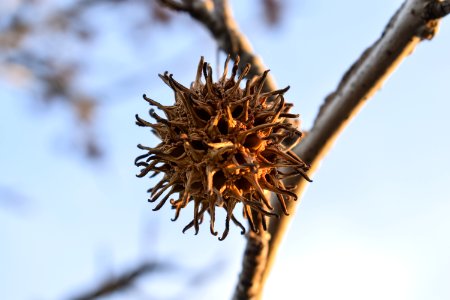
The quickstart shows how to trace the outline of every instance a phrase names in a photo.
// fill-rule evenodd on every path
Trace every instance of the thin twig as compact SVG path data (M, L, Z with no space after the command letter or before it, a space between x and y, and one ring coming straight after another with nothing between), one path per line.
M183 3L177 2L179 1L167 0L160 0L160 2L168 8L175 11L182 12L188 12L189 10L187 5Z
M125 271L124 273L119 276L107 280L103 282L97 287L90 291L84 293L70 299L77 300L89 300L108 295L125 290L132 287L132 286L136 281L139 278L152 272L160 270L163 266L157 263L151 262L146 262L130 270Z

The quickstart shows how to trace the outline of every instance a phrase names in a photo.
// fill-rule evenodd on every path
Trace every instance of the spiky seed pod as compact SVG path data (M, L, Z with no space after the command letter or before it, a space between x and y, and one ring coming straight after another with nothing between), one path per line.
M166 118L162 118L151 108L149 113L157 123L149 123L136 115L136 125L150 128L162 141L155 147L137 146L148 152L136 158L135 165L142 168L137 176L142 177L153 171L152 177L163 172L163 178L153 187L149 189L150 197L149 202L154 202L165 194L153 210L159 210L173 194L178 194L178 199L170 199L170 203L175 212L174 222L179 216L180 210L186 207L189 202L194 202L193 220L184 228L183 232L194 226L196 235L207 211L210 216L210 230L213 235L218 235L214 228L216 207L222 207L226 212L225 228L219 240L223 240L228 235L230 220L242 229L244 235L245 227L235 218L234 211L236 204L242 203L244 217L248 219L251 229L256 231L261 227L266 230L266 216L276 216L264 191L270 191L276 194L284 212L287 216L286 201L298 198L292 191L294 187L285 186L282 181L286 177L300 175L309 180L306 174L308 167L294 152L284 147L282 143L285 138L301 137L301 133L288 122L282 122L287 118L295 118L299 116L288 113L293 104L286 103L283 96L289 88L267 92L262 92L263 87L268 71L246 82L245 88L241 88L241 83L250 70L250 65L246 65L237 77L239 58L236 59L231 72L231 76L227 79L229 56L226 61L223 74L217 82L213 82L212 69L201 57L196 78L189 89L173 79L172 74L165 73L159 77L175 92L175 103L171 106L165 106L143 95L146 101L164 112ZM291 169L287 172L281 172L278 168Z

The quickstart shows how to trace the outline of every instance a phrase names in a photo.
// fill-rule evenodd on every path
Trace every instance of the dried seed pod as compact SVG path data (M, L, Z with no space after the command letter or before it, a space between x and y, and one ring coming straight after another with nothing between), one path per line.
M147 153L136 158L135 165L142 168L137 177L143 177L153 171L152 177L162 172L162 178L153 188L149 189L150 196L149 203L160 199L154 210L159 210L174 193L179 195L169 201L175 212L174 222L178 217L181 211L190 201L194 203L193 220L184 228L183 232L194 226L196 235L206 212L210 215L210 230L213 235L217 235L214 226L216 209L221 206L226 212L225 229L219 240L223 240L228 235L230 220L245 232L245 227L235 218L234 211L236 204L242 203L244 217L248 219L252 230L256 231L261 227L266 230L266 216L276 216L269 200L264 191L270 191L276 194L284 213L288 214L285 201L296 200L296 195L292 191L293 187L286 187L281 180L288 176L300 175L309 180L305 172L310 168L298 156L281 144L285 138L301 137L301 133L288 122L282 122L287 118L295 118L299 116L288 113L292 105L285 102L283 95L289 88L263 93L262 90L268 71L247 82L244 89L239 86L250 69L250 65L246 66L237 77L239 58L236 59L228 79L227 70L230 57L227 58L223 74L218 82L213 82L211 68L201 57L196 78L189 89L173 79L171 74L160 75L161 79L174 91L175 101L174 106L165 106L143 95L146 101L164 112L166 118L161 117L150 108L150 115L157 123L149 123L136 115L136 125L150 128L161 139L161 143L154 148L137 145ZM289 168L293 170L285 174L277 168Z

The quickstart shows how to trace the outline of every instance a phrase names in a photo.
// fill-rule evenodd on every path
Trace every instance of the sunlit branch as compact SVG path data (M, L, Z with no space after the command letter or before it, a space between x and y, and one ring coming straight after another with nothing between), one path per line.
M319 112L312 128L302 142L295 148L295 152L304 160L311 165L310 176L316 171L323 158L333 146L335 141L366 101L372 97L380 88L387 78L404 58L412 52L420 41L432 38L437 30L439 24L435 17L445 15L442 8L436 8L440 5L444 5L444 2L424 0L411 0L405 2L390 20L381 36L373 45L363 52L361 56L344 75L336 90L327 97ZM291 217L284 216L271 222L269 231L272 237L270 241L267 265L263 278L263 285L268 276L275 259L279 245L291 220ZM305 190L306 181L298 178L291 178L287 183L298 187L296 191L300 199ZM299 202L288 202L288 210L292 215Z
M441 18L445 16L450 13L450 1L433 1L428 4L425 9L424 18L428 20L436 19Z

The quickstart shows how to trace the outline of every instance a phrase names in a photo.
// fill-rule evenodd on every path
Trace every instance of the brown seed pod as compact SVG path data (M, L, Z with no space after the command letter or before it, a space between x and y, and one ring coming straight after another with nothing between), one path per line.
M299 117L288 112L292 105L285 102L283 95L289 88L263 93L262 90L268 71L245 83L245 88L240 87L241 83L250 70L250 65L246 66L237 77L239 58L236 58L229 79L227 69L230 57L227 58L223 74L217 82L213 82L211 68L201 57L196 78L189 89L173 79L172 74L165 73L159 77L175 92L175 105L166 107L144 95L146 101L164 112L166 118L161 117L150 108L150 115L157 123L149 123L136 115L136 125L150 128L162 141L154 148L137 145L147 153L136 158L135 165L142 168L137 176L142 177L153 171L152 177L162 172L163 177L153 188L149 189L150 196L149 203L160 199L154 210L159 210L173 194L178 194L177 199L170 199L170 203L175 212L174 222L178 217L181 211L190 201L194 203L193 220L184 228L183 232L194 226L196 235L207 211L210 216L210 230L213 235L218 235L214 228L216 207L222 207L226 212L225 229L219 240L223 240L228 235L230 219L245 232L245 227L235 218L234 211L236 204L242 203L244 217L248 219L252 230L256 231L261 227L265 230L267 226L265 216L276 216L265 191L274 192L284 212L287 216L286 201L296 200L297 196L292 191L294 187L286 187L282 181L285 177L299 175L309 180L305 173L309 167L293 152L281 144L285 138L301 137L301 133L284 119ZM278 168L287 168L292 170L285 173ZM206 82L202 83L202 74Z

